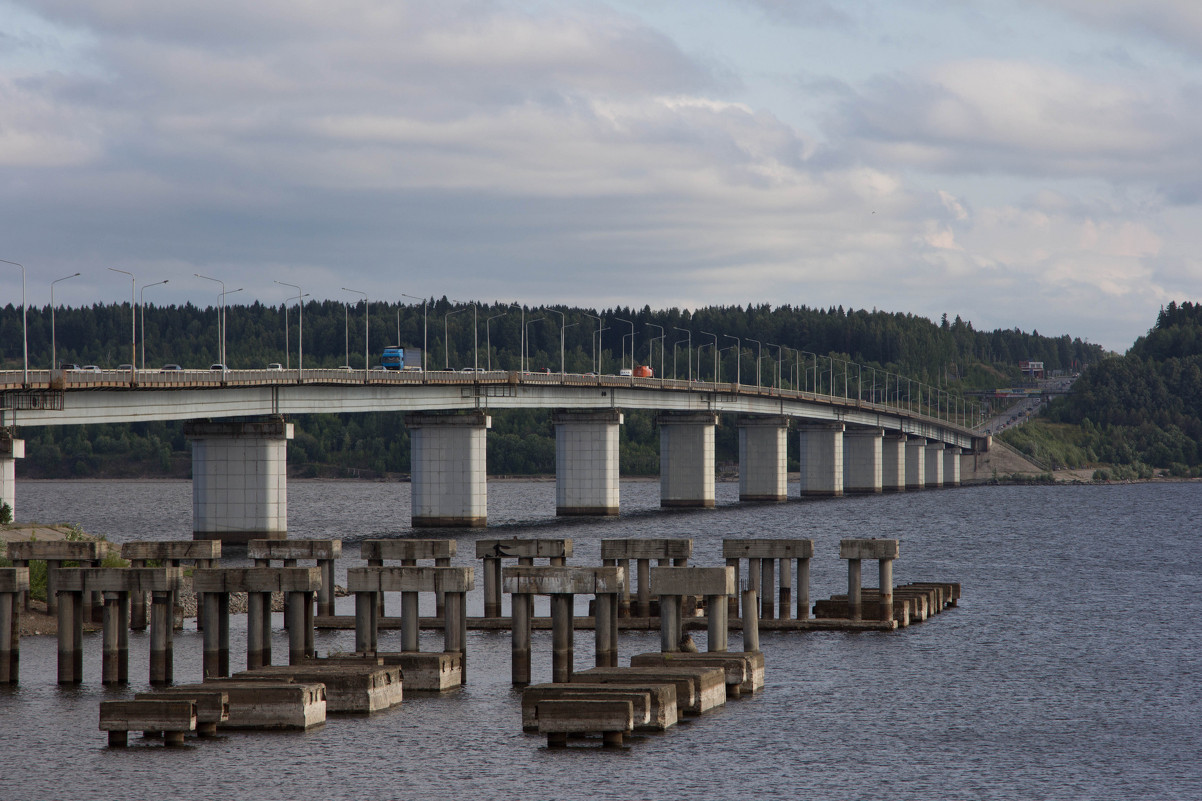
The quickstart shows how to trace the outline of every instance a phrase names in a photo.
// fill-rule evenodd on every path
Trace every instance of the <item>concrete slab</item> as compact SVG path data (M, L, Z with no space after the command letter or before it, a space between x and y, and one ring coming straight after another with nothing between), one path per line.
M212 679L201 684L181 685L183 689L220 690L229 695L229 719L219 725L219 729L280 729L303 730L325 723L327 708L325 684L319 683L295 683L268 677L258 679L232 678Z
M631 667L647 667L693 665L723 668L725 675L725 680L728 697L738 697L743 693L754 693L764 688L764 656L762 652L711 652L697 653L675 652L668 653L651 652L631 656Z
M233 678L256 677L287 678L295 683L324 684L326 688L326 714L367 714L400 705L403 699L402 680L402 667L394 665L381 665L341 659L330 663L319 660L307 660L295 665L276 665L262 667L236 674Z
M401 667L405 691L440 692L462 687L462 655L457 652L380 652L376 654L385 665Z
M676 687L674 683L620 684L574 682L570 683L547 683L528 686L523 692L522 701L523 730L537 730L538 726L535 705L541 701L598 698L629 698L635 705L635 729L662 731L676 724L679 716L676 700Z
M676 684L678 711L692 715L701 714L725 703L726 699L725 671L718 667L695 666L691 667L682 666L678 667L598 667L574 672L572 682L602 683L644 684L649 681L656 682L672 681Z

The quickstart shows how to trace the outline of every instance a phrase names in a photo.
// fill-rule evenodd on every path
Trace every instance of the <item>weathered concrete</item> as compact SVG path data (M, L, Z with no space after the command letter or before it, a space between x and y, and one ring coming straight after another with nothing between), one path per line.
M802 497L837 497L843 495L843 434L845 426L841 423L806 423L798 426L800 446L800 493Z
M906 452L907 434L891 432L886 434L882 441L882 491L887 492L903 492L906 488Z
M365 540L360 545L360 555L370 567L383 566L386 561L399 561L402 566L417 566L420 561L432 561L436 567L450 567L452 558L457 554L457 541L445 539L431 539L407 540ZM436 617L444 617L444 598L439 594L436 598ZM382 592L378 596L378 605L377 614L381 619L385 614L385 596ZM402 595L402 604L416 604L418 597L414 594L409 599ZM417 650L415 631L411 644L406 650Z
M635 720L632 701L623 699L587 700L573 700L567 701L543 701L535 706L539 733L548 735L548 747L566 747L568 735L580 735L602 733L605 747L621 747L623 740L623 735L633 730Z
M483 539L476 542L475 558L484 560L484 617L489 618L501 617L503 597L501 586L501 572L504 559L516 559L521 565L533 565L535 559L545 558L551 566L563 566L572 555L573 548L571 539L513 539Z
M725 675L727 697L740 697L742 693L751 693L761 690L764 686L764 655L761 651L749 652L726 652L688 653L679 652L671 653L658 653L654 652L631 655L631 667L669 667L683 665L689 666L698 665L723 668Z
M748 586L755 590L760 599L760 615L767 619L787 619L791 617L795 567L797 591L795 618L803 620L809 618L810 592L810 561L814 552L813 540L807 539L723 539L723 556L728 566L735 570L735 585L740 586L741 560L748 561ZM773 579L779 575L779 615L773 607L774 590ZM743 609L741 617L754 616L754 610ZM737 596L730 606L737 610Z
M620 601L619 613L621 617L630 617L632 613L630 591L633 581L629 566L632 560L637 564L637 603L632 612L639 617L649 617L651 613L650 568L651 560L656 560L659 566L686 566L692 554L693 540L688 538L668 539L631 539L601 540L601 555L604 565L622 567L626 572L627 579Z
M184 700L193 702L196 706L196 731L199 737L216 735L218 725L229 720L229 693L214 689L207 690L178 687L162 687L151 692L135 694L135 700Z
M661 507L713 507L715 502L714 437L717 415L709 412L662 412L656 418L660 434Z
M635 707L635 730L662 731L678 723L678 712L676 698L676 688L674 683L631 685L572 682L567 684L550 683L531 685L522 691L522 718L524 730L537 730L538 724L535 707L540 701L555 700L590 699L611 697L631 700Z
M25 440L13 438L12 430L6 427L0 427L0 503L7 503L12 510L14 521L16 517L16 497L15 460L25 456Z
M696 666L651 667L599 667L575 672L572 682L638 685L671 682L676 685L678 710L686 714L697 715L724 704L726 699L725 671L720 667Z
M15 567L28 567L32 561L45 561L47 565L47 614L54 614L57 610L57 596L60 571L64 562L73 561L84 567L98 567L112 547L107 541L80 541L54 540L38 541L28 540L9 542L7 548L8 556ZM88 611L84 612L85 618L94 621L99 620L100 601L99 596L94 594L88 601ZM23 608L28 611L28 592L22 602Z
M945 447L942 442L927 441L925 451L925 470L924 479L926 488L941 488L944 483L944 453Z
M733 568L657 567L651 570L652 593L660 598L661 650L665 652L679 651L683 633L681 610L681 600L685 597L705 597L710 616L711 649L725 649L727 598L736 591L736 587Z
M199 567L217 567L221 554L221 542L217 540L163 540L159 541L137 541L121 543L121 557L127 559L134 568L145 567L148 561L158 561L162 567L176 567L186 563ZM143 631L147 625L147 613L145 593L134 592L130 599L130 629ZM197 628L203 630L203 597L198 596L196 607L198 611ZM179 606L178 596L171 600L171 609Z
M29 591L29 571L27 567L0 568L0 684L16 684L19 679L20 630L20 618L23 596Z
M943 483L945 487L959 487L961 484L961 457L962 449L957 446L946 446L944 450L943 475Z
M920 437L909 437L905 444L906 459L905 464L905 485L907 491L920 490L926 488L926 440Z
M269 420L249 422L213 421L191 421L185 424L184 433L192 442L193 508L193 537L198 540L218 539L225 543L243 544L252 539L285 539L287 532L287 495L286 442L293 437L293 426L278 417Z
M556 509L559 516L614 515L619 514L619 427L623 421L623 414L614 408L596 411L557 411L551 416L555 430L556 454Z
M324 683L297 683L272 679L219 678L207 680L202 684L183 685L177 689L218 690L227 693L229 700L229 719L219 725L219 729L282 729L303 730L325 723L327 713L326 690Z
M848 561L848 615L850 620L860 620L862 616L861 597L861 559L877 559L879 564L879 607L875 616L879 621L893 621L892 572L892 561L899 557L899 539L843 539L840 543L840 558Z
M401 666L380 664L380 660L363 658L354 660L344 659L329 660L307 659L295 665L262 667L237 674L233 678L286 678L294 682L326 685L327 714L345 713L366 714L387 709L401 704L403 699L402 672Z
M252 559L257 567L269 567L273 561L282 562L284 567L296 567L299 560L312 561L321 570L322 580L321 588L317 592L317 614L325 616L334 614L334 593L336 562L342 555L342 541L337 539L309 540L290 540L251 540L247 546L247 557Z
M437 652L375 652L385 665L396 665L402 669L404 689L408 692L441 692L461 687L465 682L462 669L463 655L459 653Z
M741 501L782 501L787 499L787 452L788 418L779 416L766 417L750 416L741 416L736 419L739 435L739 488Z
M411 503L413 527L485 527L487 520L486 432L491 426L491 417L484 412L452 413L419 412L405 415L405 424L410 430L411 456Z
M843 437L843 489L845 494L866 494L881 493L883 489L883 444L884 430L879 428L850 428L845 431Z
M177 745L183 743L185 733L195 731L197 727L197 711L195 703L187 700L137 700L133 701L101 701L99 712L99 729L108 732L108 743L110 747L123 747L127 745L129 731L141 731L149 733L162 733L165 745Z

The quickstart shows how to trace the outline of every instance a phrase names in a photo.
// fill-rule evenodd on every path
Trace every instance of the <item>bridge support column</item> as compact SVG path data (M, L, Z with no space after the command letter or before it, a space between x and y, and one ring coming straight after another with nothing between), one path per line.
M962 449L957 446L945 446L944 455L943 483L945 487L958 487L961 483L961 455Z
M661 474L661 507L713 507L715 503L714 454L714 432L718 416L713 413L683 413L665 412L656 417L660 430Z
M195 540L218 540L224 543L244 544L253 539L285 539L287 535L287 502L286 441L293 438L293 426L279 417L267 421L235 422L192 421L185 424L185 434L193 443L192 469L193 475L193 535Z
M406 414L405 423L411 432L411 460L412 526L417 527L485 527L487 519L486 433L491 426L491 417L481 411L464 414L423 412Z
M805 497L836 497L844 495L843 438L845 426L841 423L822 423L818 424L806 424L799 426L800 446L800 473L801 481L800 496Z
M909 437L905 443L905 484L906 490L920 490L925 488L926 462L926 440L920 437Z
M944 457L945 445L941 442L927 442L925 450L925 475L924 479L926 488L941 488L944 483Z
M907 435L899 433L888 433L882 439L882 491L887 492L903 492L906 488L906 449Z
M877 428L851 429L844 432L843 443L844 492L864 494L883 492L883 442L884 430Z
M555 427L556 453L556 511L559 516L598 515L617 515L619 511L619 427L623 421L622 413L613 409L593 412L560 411L553 414L552 421Z
M787 499L787 436L788 420L783 417L747 417L738 417L740 501L783 501Z
M24 440L12 438L11 433L8 429L0 428L0 502L7 503L13 511L15 521L15 511L16 507L15 498L16 489L15 470L15 460L25 456Z

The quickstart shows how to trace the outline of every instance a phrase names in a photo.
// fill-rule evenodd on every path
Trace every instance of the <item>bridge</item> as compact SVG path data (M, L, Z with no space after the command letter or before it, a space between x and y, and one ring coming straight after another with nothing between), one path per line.
M15 459L24 456L23 441L12 436L16 427L186 420L185 434L193 441L193 524L195 538L238 543L254 538L284 538L287 530L286 441L293 435L287 417L312 413L402 412L411 431L412 526L485 526L487 519L485 447L492 409L551 409L556 430L557 513L561 515L611 515L619 513L618 432L626 409L654 410L660 430L661 507L705 507L714 505L714 429L721 414L735 415L739 432L740 500L784 500L787 496L786 448L789 426L795 426L801 445L801 495L824 497L959 485L961 454L988 450L989 439L974 432L967 407L940 400L938 390L911 397L907 384L865 397L831 394L740 384L590 374L311 369L301 370L43 371L0 371L0 498L16 508Z

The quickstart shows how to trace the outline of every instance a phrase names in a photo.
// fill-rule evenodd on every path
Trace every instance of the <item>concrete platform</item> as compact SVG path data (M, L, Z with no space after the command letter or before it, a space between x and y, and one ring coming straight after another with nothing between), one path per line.
M384 665L400 667L404 684L407 691L442 692L462 686L462 654L455 652L378 652L376 656L381 659Z
M581 700L543 701L536 706L539 733L547 735L549 748L566 747L568 737L602 733L605 747L621 747L624 735L633 730L635 717L631 700L607 699Z
M676 687L674 683L634 685L622 684L573 682L569 683L547 683L528 686L522 693L522 712L523 730L538 730L538 721L535 706L542 701L559 700L609 698L628 699L634 703L635 721L634 726L635 730L663 731L679 722L676 698Z
M226 678L210 680L202 684L184 685L178 689L221 690L229 695L229 719L219 725L219 729L268 729L303 730L325 723L327 710L326 689L324 683L294 683L266 677L260 679Z
M726 692L728 697L739 697L743 693L753 693L764 688L764 656L762 652L705 652L701 653L681 652L652 652L631 656L631 667L692 666L721 667L725 673Z
M293 665L266 666L237 674L232 678L286 678L297 684L325 684L327 714L368 714L402 704L402 670L399 666L375 664L344 659L340 659L327 663L323 660L309 660Z
M173 700L192 701L196 706L197 725L195 730L199 736L210 736L215 734L219 724L229 720L229 698L226 692L218 690L189 689L182 687L165 687L154 691L135 694L135 700Z
M131 701L101 701L99 709L99 729L108 733L108 744L112 747L123 747L127 745L129 731L142 731L146 736L152 737L162 733L166 745L177 745L183 743L185 733L197 730L197 713L195 703L187 700L135 700Z
M685 714L698 715L725 704L726 698L725 670L718 667L697 666L693 667L680 666L676 667L597 667L575 672L572 677L572 683L601 683L638 684L672 682L676 683L678 711Z

